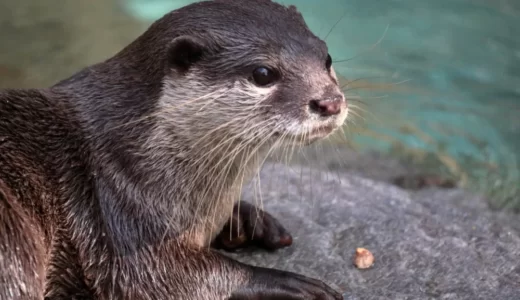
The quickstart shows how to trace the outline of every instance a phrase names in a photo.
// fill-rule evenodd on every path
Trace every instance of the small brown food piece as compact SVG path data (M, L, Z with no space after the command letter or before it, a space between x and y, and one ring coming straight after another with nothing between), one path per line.
M365 269L369 268L373 265L374 261L374 257L372 253L368 250L364 248L357 248L356 251L354 261L355 266L359 269Z

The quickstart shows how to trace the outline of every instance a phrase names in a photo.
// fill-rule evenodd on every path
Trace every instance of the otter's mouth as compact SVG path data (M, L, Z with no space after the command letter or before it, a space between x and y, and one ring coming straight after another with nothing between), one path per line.
M297 135L292 135L286 136L285 141L290 143L294 143L302 145L308 145L325 138L334 132L338 127L333 125L320 125L322 126L317 126L308 131L302 133ZM280 137L284 135L279 132L275 132L273 137Z
M312 129L312 130L302 137L302 140L304 144L308 145L323 139L325 138L334 132L337 128L336 126L330 125L323 125L325 126L320 126Z
M308 136L308 138L313 139L319 139L324 138L331 134L336 128L335 126L331 125L327 125L323 126L320 126L311 130Z

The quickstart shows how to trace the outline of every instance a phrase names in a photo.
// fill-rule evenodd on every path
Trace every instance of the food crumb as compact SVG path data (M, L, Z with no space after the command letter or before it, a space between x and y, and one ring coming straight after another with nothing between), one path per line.
M364 248L357 248L356 250L354 262L355 266L359 269L365 269L369 268L373 265L374 261L374 257L372 253L368 250Z

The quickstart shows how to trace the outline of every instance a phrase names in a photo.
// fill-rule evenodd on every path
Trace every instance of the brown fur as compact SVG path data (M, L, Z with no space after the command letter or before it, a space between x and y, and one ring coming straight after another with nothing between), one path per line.
M309 100L344 103L332 69L325 66L327 51L325 44L310 32L297 11L266 0L253 0L246 6L239 0L222 0L197 3L167 14L134 42L114 57L88 68L48 89L36 90L5 90L0 93L0 283L0 299L82 299L259 299L302 299L341 299L338 294L320 282L294 274L244 265L218 253L208 247L229 219L243 183L257 170L271 148L285 141L307 143L319 137L307 137L314 127L338 127L346 116L346 109L336 116L321 116L309 110ZM283 74L273 87L258 87L250 81L251 67L271 63ZM266 214L262 218L274 231L282 228Z

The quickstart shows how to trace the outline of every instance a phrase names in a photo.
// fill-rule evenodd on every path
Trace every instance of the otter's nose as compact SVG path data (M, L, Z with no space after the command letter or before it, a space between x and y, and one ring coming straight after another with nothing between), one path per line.
M340 113L342 109L343 101L343 97L339 96L330 99L322 100L311 100L309 105L311 112L318 114L323 117L326 117L336 115Z

